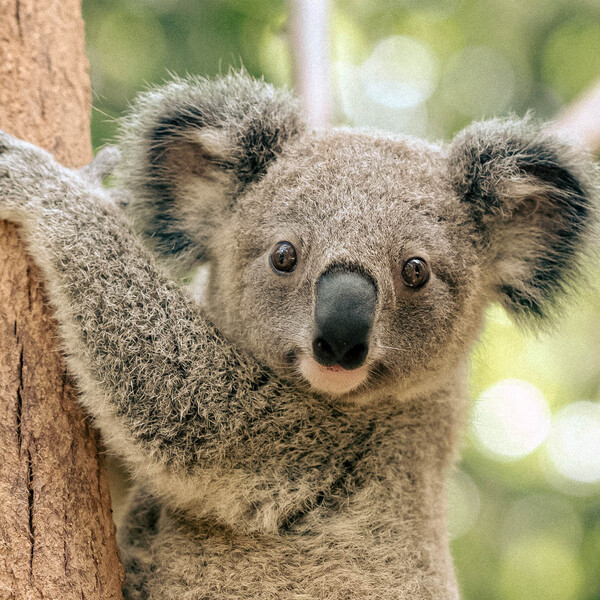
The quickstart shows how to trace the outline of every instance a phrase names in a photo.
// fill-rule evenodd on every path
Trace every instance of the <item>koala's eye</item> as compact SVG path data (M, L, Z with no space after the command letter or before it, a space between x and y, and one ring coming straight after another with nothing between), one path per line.
M285 241L281 241L276 244L270 254L270 261L271 265L276 271L288 273L295 269L297 261L297 254L293 245L289 242Z
M423 259L414 257L404 263L402 270L402 278L405 285L412 288L418 288L424 285L428 281L430 273L428 265Z

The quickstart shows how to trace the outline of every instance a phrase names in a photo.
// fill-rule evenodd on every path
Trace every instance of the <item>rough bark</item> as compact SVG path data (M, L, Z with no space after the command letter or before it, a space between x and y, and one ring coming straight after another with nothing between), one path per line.
M74 391L57 348L56 326L46 304L37 269L27 257L15 226L0 221L0 599L121 599L122 569L118 559L104 467L97 450L98 436L74 399ZM44 147L67 166L79 166L91 160L91 147L89 130L90 88L79 0L0 0L0 128Z

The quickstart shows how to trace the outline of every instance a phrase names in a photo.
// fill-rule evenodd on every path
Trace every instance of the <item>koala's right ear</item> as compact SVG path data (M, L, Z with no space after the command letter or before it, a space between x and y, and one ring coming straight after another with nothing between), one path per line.
M522 120L510 119L474 123L458 134L450 146L449 161L453 185L474 226L473 240L484 258L492 292L514 317L530 316L538 320L548 315L564 289L577 280L582 255L589 251L591 242L595 243L597 227L597 199L600 192L598 169L584 151L564 140L548 126L542 126L527 118Z
M297 102L287 93L241 73L233 73L213 81L201 78L177 79L163 87L154 89L140 95L134 103L131 113L121 123L120 148L124 157L116 175L118 184L125 189L129 197L127 209L138 229L150 242L155 251L182 272L208 259L211 236L227 216L244 187L261 177L288 139L298 134L304 126L299 114Z

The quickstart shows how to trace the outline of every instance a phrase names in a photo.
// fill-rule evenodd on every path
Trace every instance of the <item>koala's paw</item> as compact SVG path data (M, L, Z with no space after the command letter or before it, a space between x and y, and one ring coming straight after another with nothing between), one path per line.
M0 218L21 223L34 216L47 205L51 204L51 199L65 192L65 187L63 183L72 178L72 172L58 164L48 152L34 145L15 138L7 133L0 131Z
M91 163L78 170L78 174L91 183L101 187L104 179L112 175L119 164L121 160L121 154L119 150L116 146L107 146L100 150Z

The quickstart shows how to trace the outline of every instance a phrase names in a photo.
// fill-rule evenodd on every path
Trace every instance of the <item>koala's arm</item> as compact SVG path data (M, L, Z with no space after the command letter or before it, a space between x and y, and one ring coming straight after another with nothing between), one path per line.
M240 437L250 437L272 409L273 400L285 392L285 386L250 357L239 352L221 336L187 295L161 273L117 206L82 174L59 166L45 151L0 133L0 218L20 223L30 251L47 280L49 300L54 305L69 364L83 395L83 402L98 421L109 445L128 458L134 469L156 474L156 469L182 472L211 463L243 469L243 453L235 448Z

